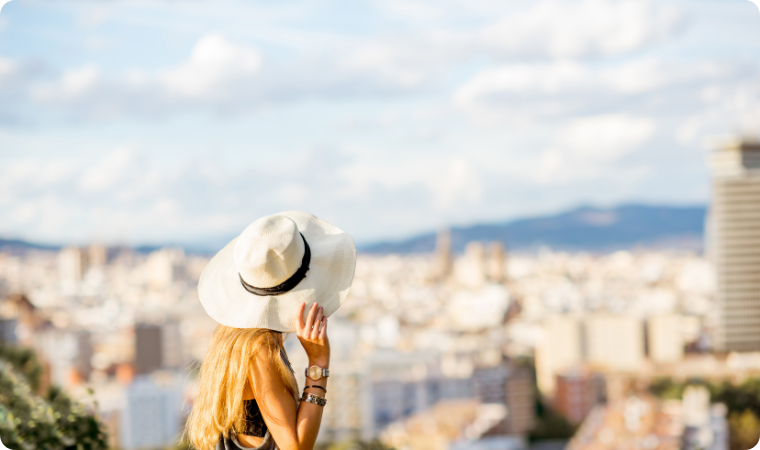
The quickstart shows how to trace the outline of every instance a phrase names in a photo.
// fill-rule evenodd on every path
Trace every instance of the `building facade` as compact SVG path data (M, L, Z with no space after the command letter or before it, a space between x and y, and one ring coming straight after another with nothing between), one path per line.
M715 348L722 351L760 351L760 142L744 142L724 147L711 156L710 163L713 179L712 201L709 222L709 240L708 247L717 273L719 322L714 344Z

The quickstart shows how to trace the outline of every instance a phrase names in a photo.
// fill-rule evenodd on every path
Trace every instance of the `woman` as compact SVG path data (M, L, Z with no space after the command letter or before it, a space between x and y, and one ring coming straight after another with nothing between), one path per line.
M198 394L185 429L192 445L199 450L277 449L290 450L313 450L326 400L330 350L327 334L328 318L347 297L354 273L356 253L352 238L337 228L307 213L290 211L261 218L250 225L212 259L202 273L198 288L200 300L208 314L219 323L201 367ZM309 359L303 393L299 395L295 375L283 348L283 332L295 331Z

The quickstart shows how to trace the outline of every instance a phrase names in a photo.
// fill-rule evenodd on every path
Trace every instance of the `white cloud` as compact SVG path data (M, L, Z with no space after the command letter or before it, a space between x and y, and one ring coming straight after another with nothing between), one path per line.
M347 191L353 199L366 199L373 189L378 187L399 193L411 188L422 188L430 200L430 204L436 211L449 211L460 206L477 204L483 199L484 187L478 168L473 162L464 157L439 156L407 161L404 165L396 164L391 165L363 162L347 164L339 169L341 177L348 185Z
M14 70L16 68L16 64L11 60L6 58L0 57L0 81L2 81L3 77L10 75Z
M442 17L445 13L441 8L429 2L417 0L383 0L376 2L378 7L385 9L394 15L416 20L429 20Z
M102 191L115 185L121 181L129 171L135 160L136 152L133 148L125 147L116 150L107 155L94 165L90 167L83 173L79 183L79 186L83 192L93 192Z
M86 96L97 85L101 78L101 71L97 64L90 63L78 68L64 71L59 80L55 83L38 86L33 90L33 94L38 100L45 101L63 101L79 99Z
M671 35L679 21L681 15L677 7L643 0L592 0L570 1L544 0L533 4L527 11L506 15L496 23L483 29L480 37L483 45L504 56L526 56L543 55L562 58L592 55L615 55L638 49L646 45L667 39Z
M634 117L622 114L612 114L606 115L580 118L571 121L564 128L559 131L558 145L569 149L576 155L595 160L606 161L617 159L643 143L652 136L656 128L655 120L647 117Z
M674 85L681 85L698 80L707 81L725 76L733 69L709 62L684 63L680 64L667 62L654 58L642 58L611 66L591 65L572 60L562 60L545 63L522 63L508 64L483 70L461 86L454 94L454 101L461 106L469 106L494 102L498 104L505 102L507 98L547 98L566 95L602 95L609 94L622 95L639 94Z
M523 8L503 7L493 13L500 15L500 19L487 21L484 25L464 30L445 28L433 29L413 34L392 35L368 40L361 40L354 44L346 56L339 56L340 67L349 70L372 71L404 87L417 85L448 69L454 64L473 56L485 54L504 59L524 57L565 58L618 55L669 39L680 22L681 14L676 6L660 4L644 0L574 0L570 1L542 0ZM419 2L395 1L385 7L392 9L399 7L395 14L406 16L408 6L424 17L432 16L437 9L419 8Z
M211 98L230 93L226 89L230 83L248 79L257 74L261 66L262 58L261 52L252 47L231 42L221 35L217 34L207 34L200 38L194 47L188 61L178 67L162 70L157 77L161 85L173 94L193 98Z
M623 114L607 114L605 115L584 117L572 120L558 129L553 143L541 153L535 164L533 180L541 185L567 185L571 183L611 180L622 183L636 182L650 173L650 168L643 164L621 164L621 159L641 149L653 136L657 128L654 119Z

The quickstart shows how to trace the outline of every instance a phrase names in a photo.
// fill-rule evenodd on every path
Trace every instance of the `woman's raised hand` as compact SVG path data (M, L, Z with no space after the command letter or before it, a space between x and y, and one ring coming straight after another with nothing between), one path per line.
M299 308L297 327L297 336L303 347L309 359L309 364L319 366L326 369L329 365L330 355L330 348L326 330L328 318L323 315L323 307L314 302L310 308L305 321L304 322L305 302Z

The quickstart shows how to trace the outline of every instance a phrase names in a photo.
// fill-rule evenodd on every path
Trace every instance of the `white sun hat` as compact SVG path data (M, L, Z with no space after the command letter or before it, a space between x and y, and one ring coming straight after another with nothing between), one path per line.
M199 298L208 315L221 324L237 328L263 328L285 332L295 331L300 304L306 301L306 311L315 302L324 307L323 314L328 316L335 312L347 297L354 276L356 257L356 249L352 238L340 229L308 213L296 211L288 211L260 218L251 224L239 235L214 256L201 275L198 286Z

